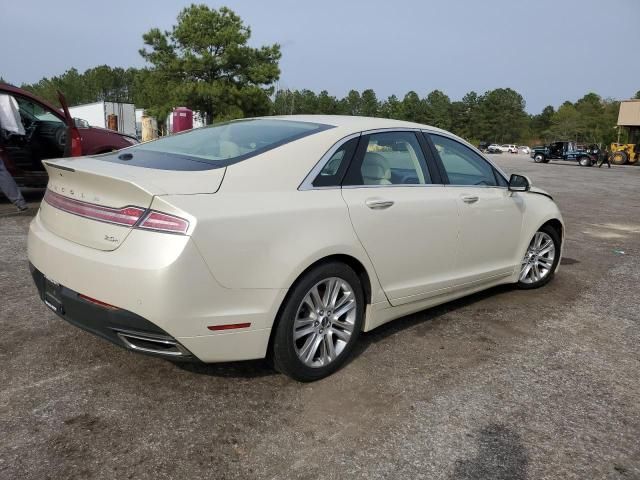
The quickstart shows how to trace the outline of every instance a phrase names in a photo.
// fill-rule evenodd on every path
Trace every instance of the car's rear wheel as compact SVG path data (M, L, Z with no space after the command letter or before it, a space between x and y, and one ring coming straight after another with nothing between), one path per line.
M522 262L518 284L519 288L528 289L537 288L542 286L549 282L553 276L559 260L561 243L560 238L556 230L547 225L540 228L534 235L530 242Z
M327 263L314 268L308 272L295 284L282 309L273 342L273 363L277 370L299 381L313 381L327 376L339 369L347 359L360 333L364 316L364 297L360 280L355 272L343 263Z
M545 158L545 156L541 154L536 154L534 157L534 162L536 163L540 163L544 162Z
M592 166L592 161L590 157L584 156L582 158L581 156L578 160L579 165L584 167L588 167Z

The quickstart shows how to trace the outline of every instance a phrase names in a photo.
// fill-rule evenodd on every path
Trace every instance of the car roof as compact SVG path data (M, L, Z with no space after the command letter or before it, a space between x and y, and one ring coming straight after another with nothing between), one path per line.
M353 116L345 115L280 115L278 116L261 117L264 118L308 122L328 125L355 132L378 129L397 128L407 128L428 130L432 131L445 133L451 136L451 133L432 126L407 121L374 117Z

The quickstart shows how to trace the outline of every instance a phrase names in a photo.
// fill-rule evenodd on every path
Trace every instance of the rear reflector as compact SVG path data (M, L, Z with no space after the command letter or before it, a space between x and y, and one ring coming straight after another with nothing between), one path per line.
M215 331L226 330L235 329L246 328L250 327L251 323L239 323L235 324L232 324L214 325L206 327L210 330Z
M78 294L79 297L84 300L94 304L101 307L112 310L118 310L118 307L111 305L88 296L82 294Z
M97 205L73 199L58 194L47 189L44 199L50 205L66 212L90 219L131 227L135 225L146 210L138 207L125 207L120 209L116 209Z
M150 211L144 218L138 227L138 228L172 233L180 233L185 234L189 227L189 222L182 218L155 211Z

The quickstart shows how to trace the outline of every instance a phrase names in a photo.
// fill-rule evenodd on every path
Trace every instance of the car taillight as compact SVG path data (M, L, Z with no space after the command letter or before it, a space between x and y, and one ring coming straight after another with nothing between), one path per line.
M142 208L130 206L118 209L101 206L69 198L48 190L47 190L44 197L44 201L50 205L63 211L87 218L91 219L120 225L133 227L139 220L146 210Z
M189 227L189 221L179 217L156 211L134 206L128 206L119 209L97 205L63 196L47 189L44 197L44 201L57 209L89 219L125 226L161 232L170 233L186 234Z
M184 234L188 231L189 225L188 221L179 217L155 211L151 211L146 214L142 221L138 226L138 228L157 231L175 233L180 233Z
M71 128L71 156L74 157L78 156L82 156L82 151L81 136L79 130L76 128Z

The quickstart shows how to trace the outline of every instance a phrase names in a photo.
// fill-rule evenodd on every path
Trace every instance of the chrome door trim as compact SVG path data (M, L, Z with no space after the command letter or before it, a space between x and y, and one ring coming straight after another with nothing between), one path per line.
M381 185L374 184L370 185L344 185L340 188L345 189L370 188L410 188L423 187L421 188L428 187L443 187L449 185L439 184L391 184Z

